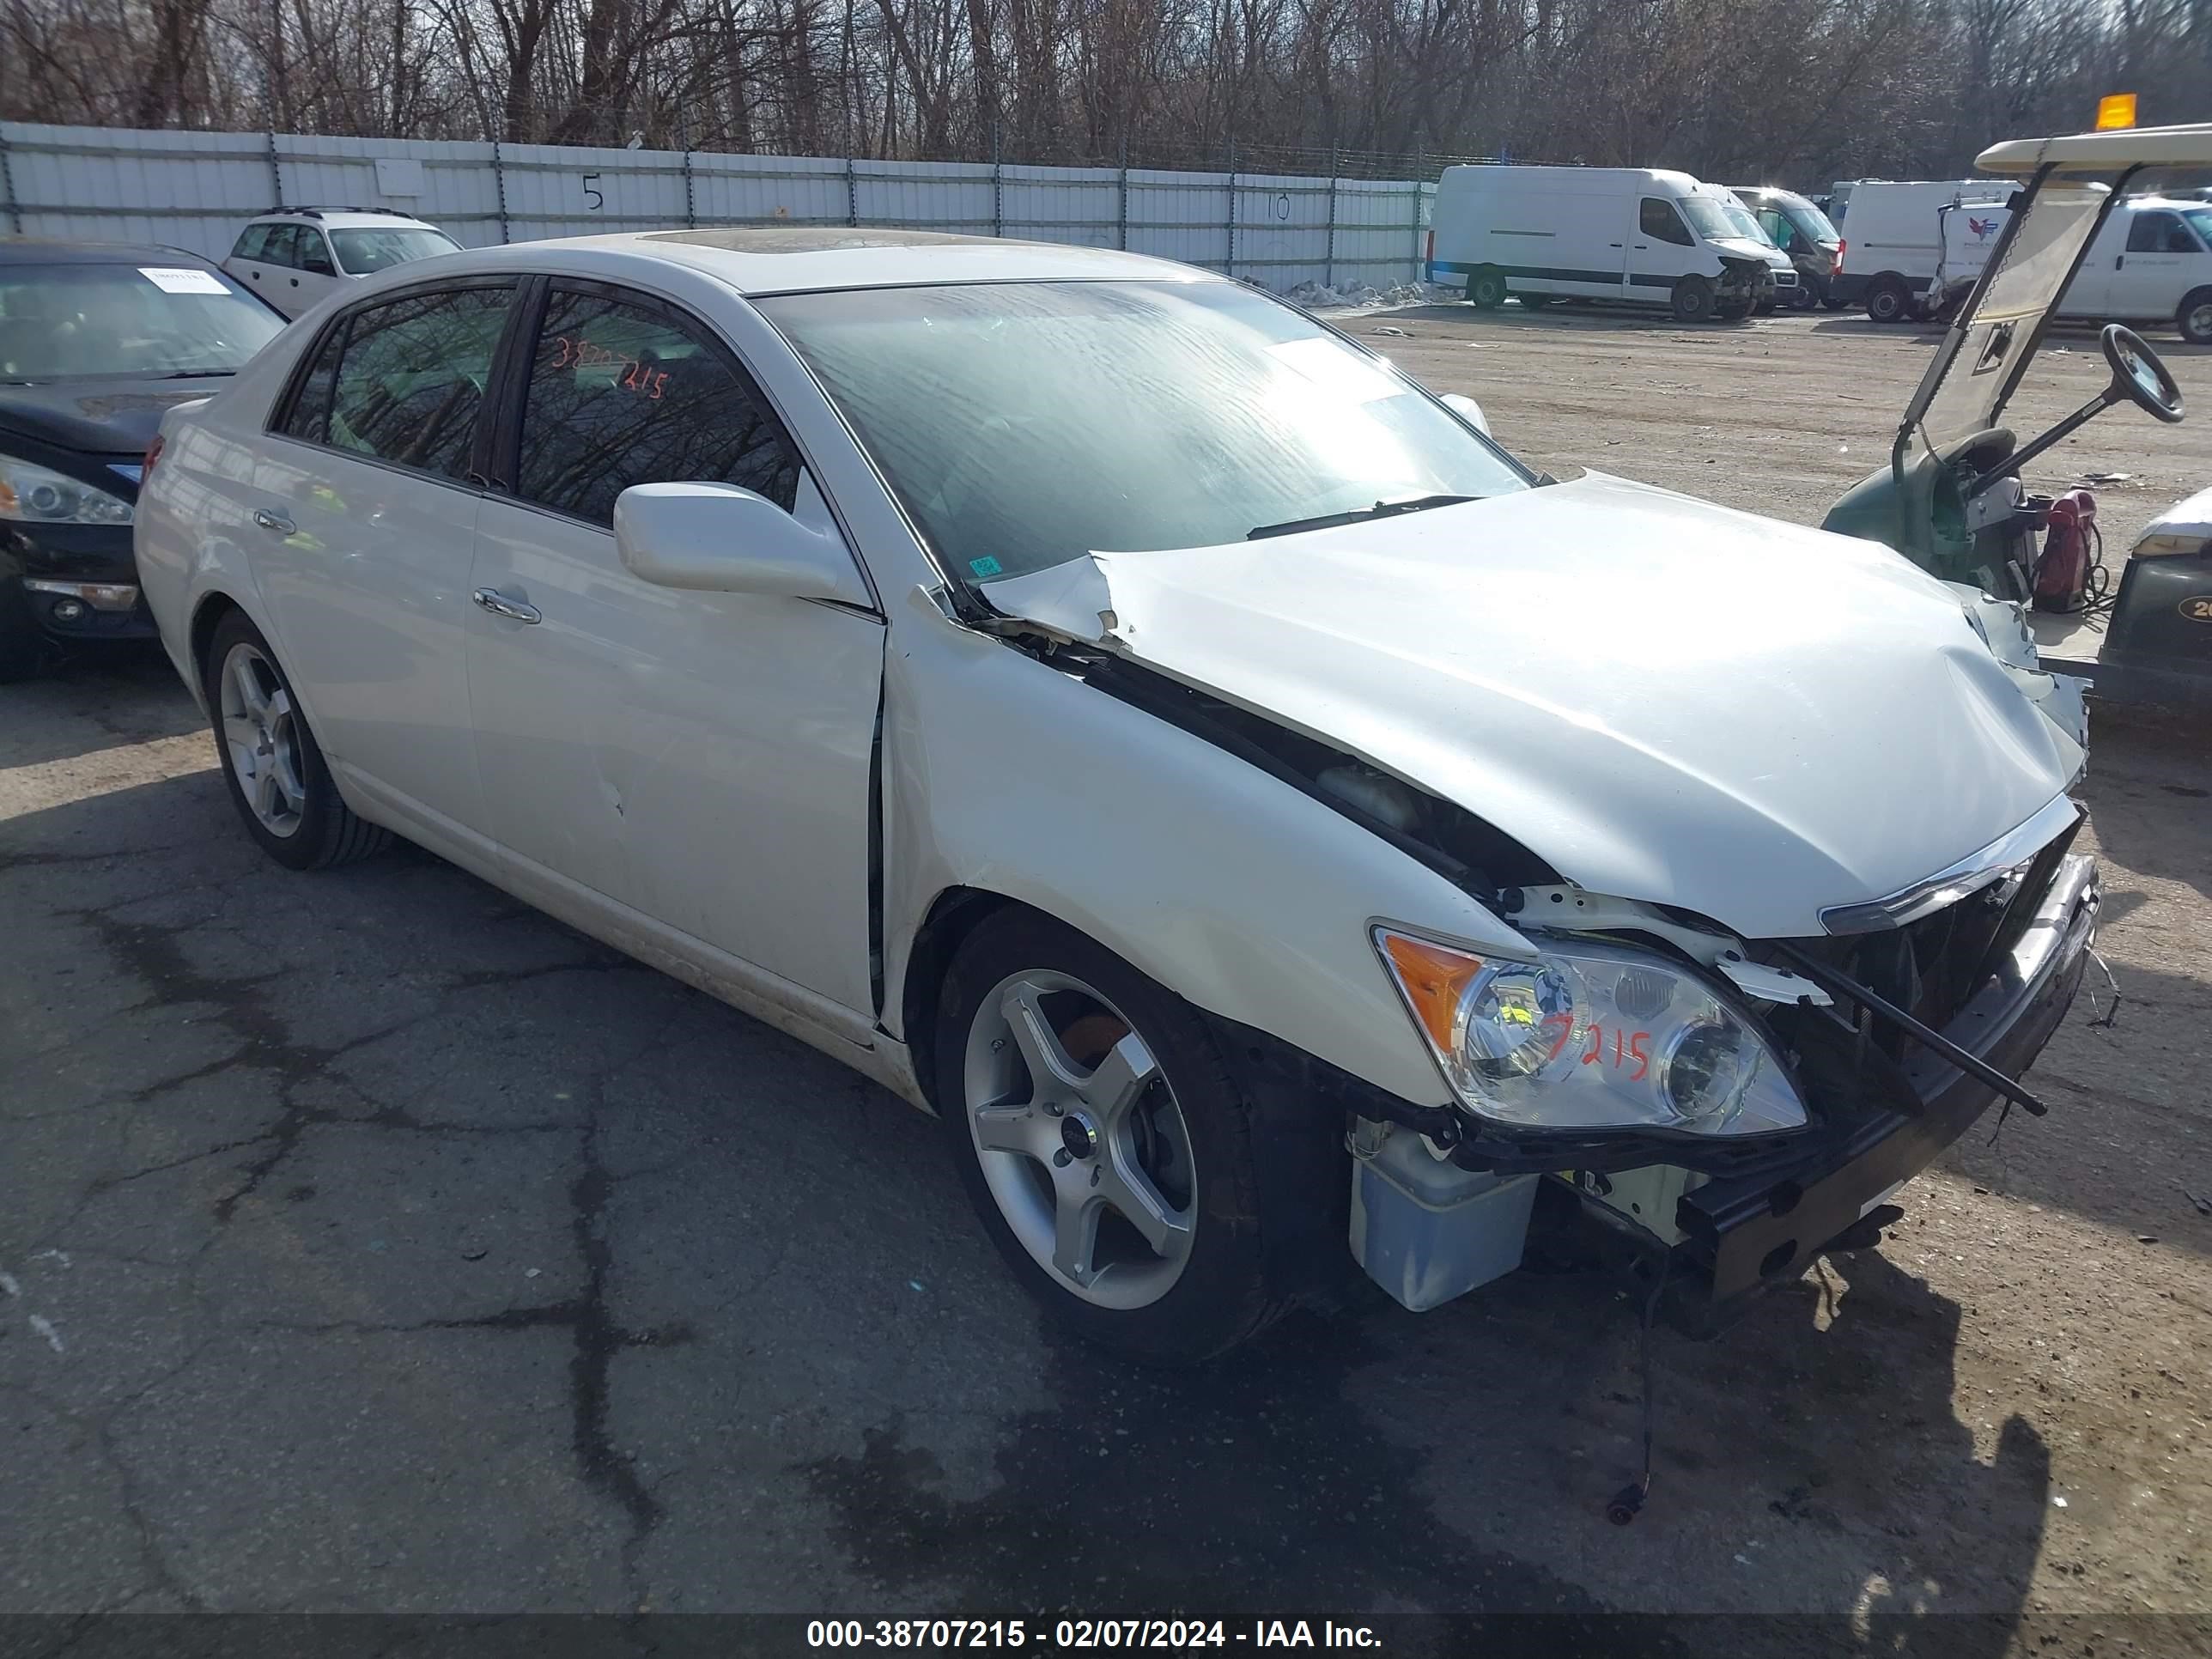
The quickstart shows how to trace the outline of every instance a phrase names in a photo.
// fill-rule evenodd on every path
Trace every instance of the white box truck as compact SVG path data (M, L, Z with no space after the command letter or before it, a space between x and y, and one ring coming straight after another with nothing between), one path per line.
M1681 322L1741 318L1797 283L1796 270L1731 192L1676 171L1477 163L1446 168L1437 188L1429 242L1428 279L1441 285L1462 285L1473 304L1494 308L1511 295L1537 305L1559 297L1613 301L1668 307Z
M1924 315L1932 308L1939 270L1945 256L1944 219L1957 207L2002 209L2013 186L1997 180L1893 181L1866 179L1855 182L1828 291L1844 305L1863 305L1871 320L1890 324ZM1994 242L1993 232L1981 246Z

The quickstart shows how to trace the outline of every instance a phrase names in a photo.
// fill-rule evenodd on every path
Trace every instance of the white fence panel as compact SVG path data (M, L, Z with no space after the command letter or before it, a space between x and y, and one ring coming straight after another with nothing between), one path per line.
M389 207L441 225L467 246L684 225L890 226L1113 247L1191 263L1283 290L1308 281L1383 285L1418 276L1431 186L1416 183L1115 168L924 162L193 131L137 131L0 123L0 230L58 238L154 242L223 258L246 218L277 206Z

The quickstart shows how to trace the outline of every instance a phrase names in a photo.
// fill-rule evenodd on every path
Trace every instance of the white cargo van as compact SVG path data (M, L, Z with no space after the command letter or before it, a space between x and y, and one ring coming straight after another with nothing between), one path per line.
M2141 197L2122 203L2105 222L2059 304L2060 319L2170 324L2191 343L2212 345L2212 205L2185 198ZM2010 215L2004 208L1952 209L1942 219L1943 258L1928 301L1939 311L1966 297Z
M2001 208L2012 192L2010 184L1992 180L1894 182L1867 179L1855 182L1829 290L1844 304L1863 304L1870 319L1880 323L1897 322L1923 314L1931 304L1945 251L1944 220L1957 207ZM1980 244L1984 249L1994 241L1994 232Z
M1681 321L1741 317L1796 283L1796 270L1729 192L1674 171L1480 163L1445 168L1437 189L1429 243L1429 279L1442 284L1463 283L1469 301L1492 308L1511 295L1535 304L1559 297L1619 301L1666 307Z

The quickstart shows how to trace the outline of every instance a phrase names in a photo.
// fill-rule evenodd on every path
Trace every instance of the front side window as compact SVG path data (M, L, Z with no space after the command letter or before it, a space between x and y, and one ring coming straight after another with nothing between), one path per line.
M2172 234L2181 229L2179 220L2170 213L2138 213L2132 216L2126 250L2131 252L2161 252L2168 251Z
M1796 233L1790 222L1779 210L1769 208L1761 210L1754 216L1757 224L1765 235L1779 247L1788 250L1796 238Z
M1662 198L1644 198L1641 201L1639 214L1640 234L1655 240L1681 246L1691 246L1694 240L1682 222L1673 204Z
M325 441L337 449L455 479L466 476L477 421L513 290L506 286L439 291L412 295L354 312L346 322L331 391ZM310 404L319 355L299 403Z
M459 245L443 233L425 228L358 228L332 229L329 237L343 272L356 276L372 274L397 264L456 251Z
M795 498L799 465L795 450L758 391L695 326L653 303L556 287L550 295L538 332L524 406L516 488L521 498L592 524L611 525L615 498L631 484L663 482L715 482L743 486L788 509Z
M62 262L0 264L0 381L20 383L111 378L154 378L233 374L285 326L285 319L211 267L187 264Z
M764 297L756 302L809 365L947 571L965 580L1022 574L1099 551L1173 550L1243 542L1255 531L1432 497L1486 497L1526 489L1528 476L1395 368L1266 295L1229 281L997 283L822 292Z
M2194 245L2177 251L2195 252L2212 247L2212 208L2186 210L2180 216L2194 231Z
M320 230L307 227L300 227L298 230L301 269L313 274L336 275L328 249Z

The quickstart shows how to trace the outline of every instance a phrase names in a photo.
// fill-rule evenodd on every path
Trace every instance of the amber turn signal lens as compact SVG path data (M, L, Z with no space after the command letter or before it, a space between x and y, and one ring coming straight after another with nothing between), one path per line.
M1465 991L1486 967L1482 959L1440 945L1385 931L1379 939L1413 1012L1440 1054L1452 1052L1456 1011Z

